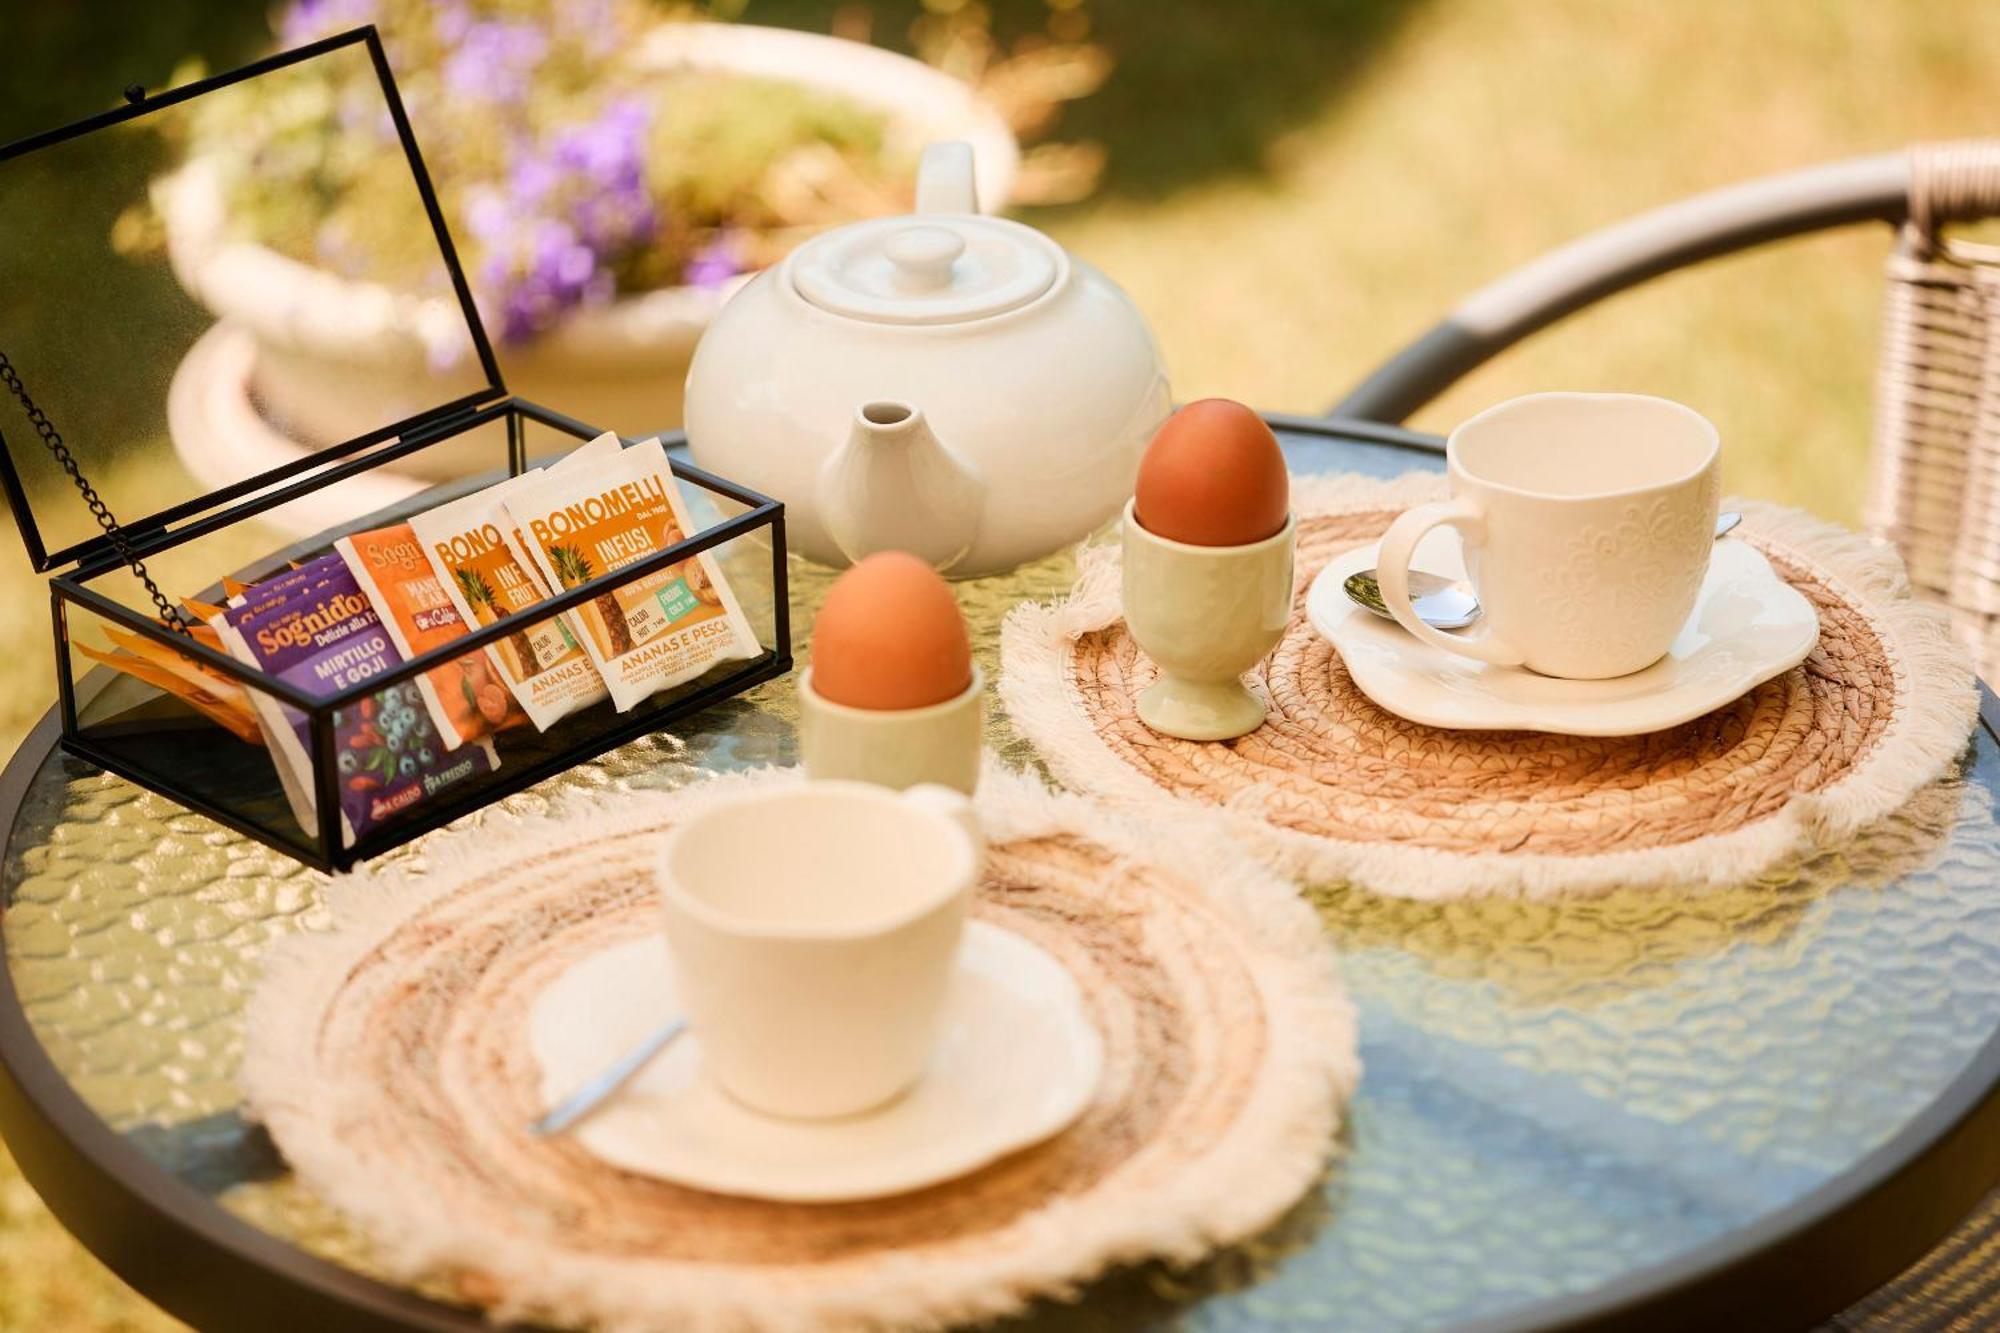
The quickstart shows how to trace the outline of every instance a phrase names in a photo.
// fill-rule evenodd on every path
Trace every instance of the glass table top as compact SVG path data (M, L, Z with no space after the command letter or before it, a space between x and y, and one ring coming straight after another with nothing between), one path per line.
M1360 1013L1364 1075L1331 1173L1269 1235L1187 1272L1141 1267L1097 1283L1078 1306L1039 1308L1032 1322L1052 1328L1430 1329L1505 1315L1667 1261L1767 1216L1848 1169L1936 1099L2000 1025L2000 840L1994 817L2000 752L1982 728L1957 772L1852 844L1722 893L1622 892L1571 904L1399 902L1332 885L1306 889L1340 948ZM34 1032L87 1104L154 1161L255 1226L364 1272L372 1269L367 1243L292 1181L266 1138L239 1116L241 1018L265 945L292 932L325 928L321 875L58 752L43 763L18 814L0 876L6 961ZM507 802L531 810L564 787L678 786L711 769L793 761L791 685L781 680ZM999 618L1020 598L1060 595L1074 572L1066 555L998 579L958 585L987 671L996 674ZM1434 454L1288 432L1294 471L1398 472L1441 465ZM795 562L793 600L800 649L831 573ZM1033 765L1033 754L996 710L988 735L1009 762ZM422 858L422 840L391 856Z

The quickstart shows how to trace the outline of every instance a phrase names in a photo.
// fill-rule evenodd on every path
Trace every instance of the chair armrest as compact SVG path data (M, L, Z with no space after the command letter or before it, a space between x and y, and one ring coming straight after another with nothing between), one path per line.
M1527 336L1577 310L1660 274L1773 240L1865 221L1902 222L1908 211L1910 157L1898 152L1841 161L1737 184L1667 205L1585 236L1503 276L1467 297L1451 314L1365 378L1330 411L1330 415L1397 424L1476 367Z

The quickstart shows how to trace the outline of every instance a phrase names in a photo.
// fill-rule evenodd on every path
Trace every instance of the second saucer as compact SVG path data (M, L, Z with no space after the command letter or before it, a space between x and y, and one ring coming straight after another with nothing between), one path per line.
M1715 547L1693 611L1662 659L1630 675L1598 680L1560 680L1517 667L1491 665L1434 648L1352 603L1341 587L1347 576L1376 565L1378 547L1373 543L1334 559L1315 579L1307 597L1307 615L1317 631L1333 643L1357 687L1378 705L1408 720L1442 728L1476 730L1527 730L1586 736L1638 735L1663 730L1711 712L1804 660L1818 641L1818 619L1810 602L1775 573L1763 555L1742 540L1727 540ZM1454 531L1438 528L1418 546L1416 566L1450 578L1465 577L1462 549Z

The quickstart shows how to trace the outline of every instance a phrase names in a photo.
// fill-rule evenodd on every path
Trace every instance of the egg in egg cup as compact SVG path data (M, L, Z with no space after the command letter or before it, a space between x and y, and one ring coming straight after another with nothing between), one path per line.
M830 701L814 690L812 667L803 670L796 685L800 713L799 740L803 765L810 778L862 781L898 790L933 783L971 795L977 785L982 751L985 681L982 669L974 664L970 683L959 695L930 706L895 709L862 708Z
M934 783L971 795L979 777L985 704L983 674L972 658L969 633L954 594L933 568L909 552L881 551L862 559L836 579L815 619L811 639L812 665L800 673L796 689L800 712L799 739L804 765L810 778L862 781L899 790Z
M1136 643L1160 669L1161 677L1138 696L1137 712L1151 729L1181 739L1204 741L1231 739L1255 730L1265 718L1267 705L1244 685L1241 677L1277 644L1286 626L1292 602L1296 520L1289 513L1279 531L1259 541L1233 546L1197 545L1162 537L1139 523L1135 501L1127 504L1123 526L1122 596L1126 622Z

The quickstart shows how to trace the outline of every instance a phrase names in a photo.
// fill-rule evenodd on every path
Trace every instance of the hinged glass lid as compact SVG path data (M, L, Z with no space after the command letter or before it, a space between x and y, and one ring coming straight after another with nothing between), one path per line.
M504 394L497 367L373 29L359 29L156 97L131 89L126 107L0 149L0 354L124 531L136 535L217 507ZM32 560L43 570L117 549L6 377L0 377L0 473Z

